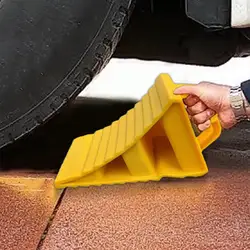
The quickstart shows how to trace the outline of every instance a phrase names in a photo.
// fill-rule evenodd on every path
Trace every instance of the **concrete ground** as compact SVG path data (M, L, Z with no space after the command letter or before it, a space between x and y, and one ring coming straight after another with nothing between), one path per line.
M247 123L223 133L220 139L204 152L209 168L209 172L205 177L180 180L163 180L159 182L154 182L60 190L54 190L53 180L73 138L83 134L90 133L107 125L133 107L134 102L123 101L117 102L102 100L83 99L79 100L46 126L35 133L1 152L0 195L0 249L6 250L47 249L55 250L88 249L215 249L250 249L250 202L249 135L250 131Z

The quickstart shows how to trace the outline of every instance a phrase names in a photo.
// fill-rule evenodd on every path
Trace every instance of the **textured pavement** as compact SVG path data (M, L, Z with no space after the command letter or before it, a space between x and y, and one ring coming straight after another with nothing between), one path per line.
M43 235L45 229L49 220L52 215L58 200L61 194L61 191L56 191L53 186L53 176L40 175L36 174L37 175L21 172L15 173L11 173L5 174L0 174L0 249L5 250L18 250L27 249L29 250L36 249Z

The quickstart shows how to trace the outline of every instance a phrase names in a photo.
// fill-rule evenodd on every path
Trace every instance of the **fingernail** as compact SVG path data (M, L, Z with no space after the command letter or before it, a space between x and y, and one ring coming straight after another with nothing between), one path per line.
M207 129L211 126L211 122L212 121L208 120L202 124L199 124L198 127L200 131L203 131Z
M209 109L207 112L208 116L211 116L215 113L213 111Z
M198 125L198 129L201 131L205 130L204 129L202 125Z

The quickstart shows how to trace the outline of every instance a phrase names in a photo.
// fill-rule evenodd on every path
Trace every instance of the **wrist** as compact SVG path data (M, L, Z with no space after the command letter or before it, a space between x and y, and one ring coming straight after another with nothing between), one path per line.
M231 108L236 121L238 123L244 120L248 120L250 116L250 107L248 102L240 86L236 86L238 87L231 87L230 90L229 96L230 106Z
M248 121L250 118L250 105L246 97L243 92L242 90L243 103L245 111L245 113Z

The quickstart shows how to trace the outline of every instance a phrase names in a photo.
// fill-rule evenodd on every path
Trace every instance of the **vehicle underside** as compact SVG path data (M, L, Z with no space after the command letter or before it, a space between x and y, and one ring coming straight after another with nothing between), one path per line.
M129 23L123 35L121 42L118 46L114 56L119 57L139 58L147 60L160 60L179 63L192 64L215 66L221 65L233 57L242 57L249 56L250 52L250 28L232 28L230 24L231 17L230 12L231 5L229 0L211 1L202 1L202 3L192 0L167 1L163 0L137 0L137 4Z

